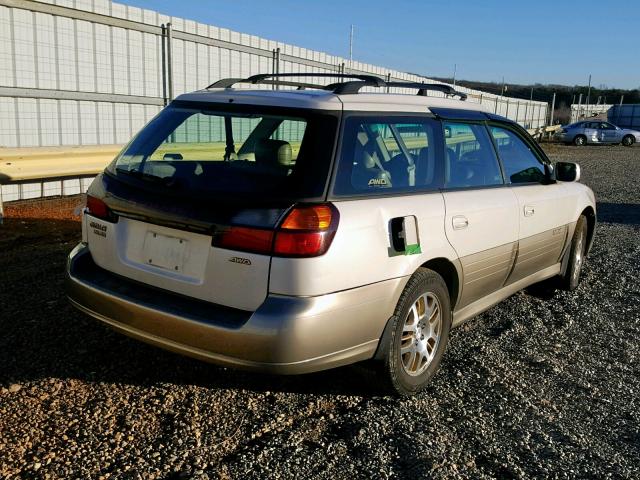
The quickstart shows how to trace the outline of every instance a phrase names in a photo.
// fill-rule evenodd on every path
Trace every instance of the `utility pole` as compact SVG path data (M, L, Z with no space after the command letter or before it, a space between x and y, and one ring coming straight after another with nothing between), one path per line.
M456 83L456 76L457 64L454 63L453 80L453 86L455 89Z
M353 44L354 30L354 26L352 23L350 28L349 47L349 62L350 70L354 69L353 68Z
M556 97L556 92L554 92L553 95L551 109L550 117L550 121L549 125L552 126L553 124L554 117L554 113Z
M503 75L502 79L501 96L504 96L505 86L504 76Z

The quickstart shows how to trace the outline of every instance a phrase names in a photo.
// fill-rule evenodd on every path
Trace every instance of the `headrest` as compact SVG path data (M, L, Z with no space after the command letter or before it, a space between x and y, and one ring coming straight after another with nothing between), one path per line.
M363 150L361 158L361 160L363 168L370 169L376 167L376 163L374 157L370 153L365 150Z
M371 153L370 151L368 137L366 133L361 131L357 134L355 154L355 159L360 166L365 169L371 169L377 166L374 158L375 152Z
M257 163L261 163L266 165L279 166L290 166L292 163L292 149L289 143L281 140L268 139L264 139L257 142L255 150L255 158Z

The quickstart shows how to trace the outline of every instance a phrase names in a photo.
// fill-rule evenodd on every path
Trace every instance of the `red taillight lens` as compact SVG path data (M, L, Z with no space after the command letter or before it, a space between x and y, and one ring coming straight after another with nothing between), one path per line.
M231 227L218 233L214 241L214 245L221 248L267 254L271 252L274 232L270 230L265 230L246 227Z
M213 246L226 249L289 257L310 257L322 255L326 252L331 244L337 228L339 217L337 209L331 205L297 206L290 210L278 229L270 230L240 226L233 226L221 230L214 235Z
M331 244L337 228L339 217L337 210L331 205L313 205L311 206L296 206L287 215L276 234L274 245L274 255L279 256L306 257L318 256L324 254Z
M110 220L111 214L109 209L105 203L101 200L97 198L87 194L86 201L86 208L88 213L93 216L106 220Z
M323 254L328 248L328 244L332 239L333 235L329 232L314 232L310 233L304 232L291 232L279 231L276 236L276 241L274 247L274 255L289 256L317 256Z

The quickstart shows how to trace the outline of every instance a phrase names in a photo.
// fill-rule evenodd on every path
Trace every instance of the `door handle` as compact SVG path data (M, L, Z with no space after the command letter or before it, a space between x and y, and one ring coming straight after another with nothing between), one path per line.
M529 205L525 205L524 208L524 216L526 217L530 217L534 215L535 211L535 210L534 206Z
M452 219L452 225L454 230L460 230L466 228L467 228L469 223L467 218L465 216L459 215L458 216L454 216Z

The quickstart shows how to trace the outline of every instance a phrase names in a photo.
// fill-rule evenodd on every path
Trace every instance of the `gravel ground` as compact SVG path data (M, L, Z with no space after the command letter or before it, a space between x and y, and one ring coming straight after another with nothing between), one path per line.
M506 478L553 477L640 478L640 176L640 148L546 146L553 160L580 160L584 182L592 186L598 196L600 221L595 245L586 265L582 285L573 293L557 292L548 300L520 292L454 332L441 370L424 395L402 401L378 391L374 374L363 364L300 377L278 377L232 371L164 352L112 332L69 307L63 294L63 268L66 255L79 238L79 226L72 213L79 199L68 200L65 212L52 218L50 201L9 207L9 218L0 229L0 478L368 478Z

